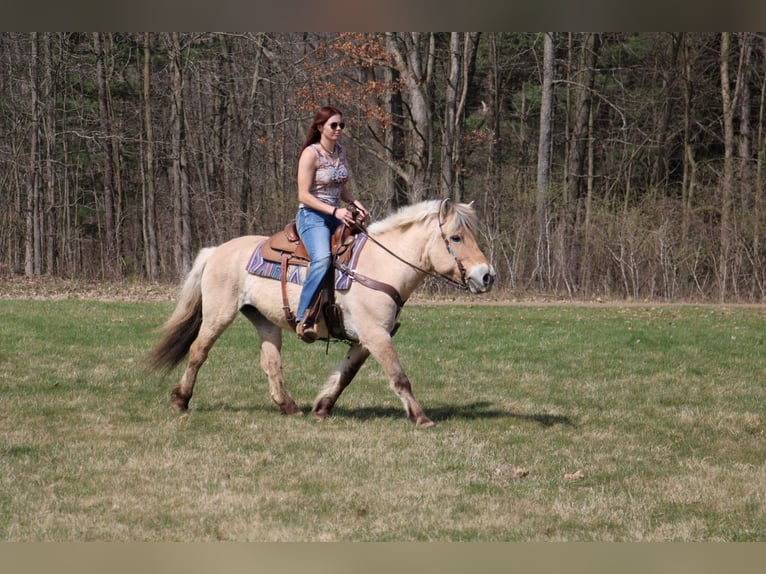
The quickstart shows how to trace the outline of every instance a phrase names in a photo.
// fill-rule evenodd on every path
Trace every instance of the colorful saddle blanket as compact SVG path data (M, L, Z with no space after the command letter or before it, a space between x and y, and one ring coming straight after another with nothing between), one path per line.
M266 241L266 239L255 248L246 268L250 274L273 279L280 280L281 270L281 263L265 259L262 254L262 248ZM358 258L367 239L366 234L360 233L355 236L352 248L352 254L348 264L348 269L352 271L356 269ZM287 282L302 285L305 278L306 266L288 265L286 276ZM349 290L352 280L349 274L343 273L335 269L335 290L340 291Z

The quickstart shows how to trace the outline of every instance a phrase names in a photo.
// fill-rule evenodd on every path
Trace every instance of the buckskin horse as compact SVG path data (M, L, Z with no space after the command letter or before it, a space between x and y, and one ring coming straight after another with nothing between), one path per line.
M480 249L476 240L477 218L472 206L447 199L426 201L403 208L363 230L368 238L358 258L356 269L347 271L351 276L350 288L335 294L350 347L344 359L334 367L313 403L312 414L320 419L327 418L338 398L371 354L389 377L390 387L403 403L407 417L417 426L428 427L434 424L418 403L392 343L392 337L402 305L428 275L438 276L475 294L490 291L495 278L495 270ZM182 412L187 410L199 370L215 342L240 312L253 324L260 338L260 366L267 376L271 397L283 414L302 414L300 409L285 386L281 360L282 329L290 331L295 327L285 316L281 282L249 273L246 268L255 248L268 238L264 236L243 236L214 247L201 249L182 285L174 312L161 328L162 335L148 356L149 369L170 371L189 355L181 380L171 391L171 405ZM288 305L297 306L301 286L291 283L287 288ZM317 327L321 338L329 338L326 324L320 321ZM387 289L376 289L375 284L385 284Z

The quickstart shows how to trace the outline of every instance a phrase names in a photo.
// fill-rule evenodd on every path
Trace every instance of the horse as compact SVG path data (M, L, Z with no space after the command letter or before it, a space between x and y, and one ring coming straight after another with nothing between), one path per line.
M410 381L405 373L392 343L402 305L428 275L440 276L474 294L487 293L492 287L497 273L477 244L477 217L472 205L447 199L425 201L404 207L364 229L367 240L360 254L350 289L334 294L341 311L350 346L344 359L334 367L314 401L311 412L318 420L327 418L337 400L371 354L389 378L389 388L402 400L407 418L418 427L434 426L414 397ZM168 373L188 356L186 367L178 384L171 391L171 406L182 412L188 410L198 373L215 342L240 312L253 324L260 338L260 366L268 380L271 398L282 414L303 414L285 385L282 369L282 330L291 331L294 326L286 317L280 281L251 274L246 269L251 253L267 236L248 235L230 240L218 246L201 249L182 284L175 309L159 330L162 335L146 358L150 371L163 370ZM301 285L289 284L287 288L288 305L296 307L300 293ZM317 328L319 337L330 340L326 325L320 318ZM378 285L387 285L388 289L378 290Z

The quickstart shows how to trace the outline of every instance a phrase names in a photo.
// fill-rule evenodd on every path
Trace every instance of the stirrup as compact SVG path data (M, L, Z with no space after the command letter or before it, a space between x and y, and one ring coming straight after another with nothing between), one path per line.
M301 322L296 325L296 333L299 339L307 343L313 343L318 337L315 322L311 318L307 318L305 321Z

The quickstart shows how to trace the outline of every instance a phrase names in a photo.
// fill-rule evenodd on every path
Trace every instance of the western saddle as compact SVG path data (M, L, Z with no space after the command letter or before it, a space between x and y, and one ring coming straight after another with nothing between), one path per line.
M347 340L348 336L344 330L341 308L335 303L334 270L336 266L348 264L352 254L352 246L355 240L355 234L362 230L357 225L350 227L341 224L331 236L331 252L334 263L329 269L308 310L309 315L316 323L321 313L324 317L329 334L341 340ZM294 221L287 224L284 228L267 239L261 249L263 259L280 264L280 278L284 315L292 329L296 328L297 320L289 305L287 294L287 271L289 265L308 266L311 260L299 235Z

